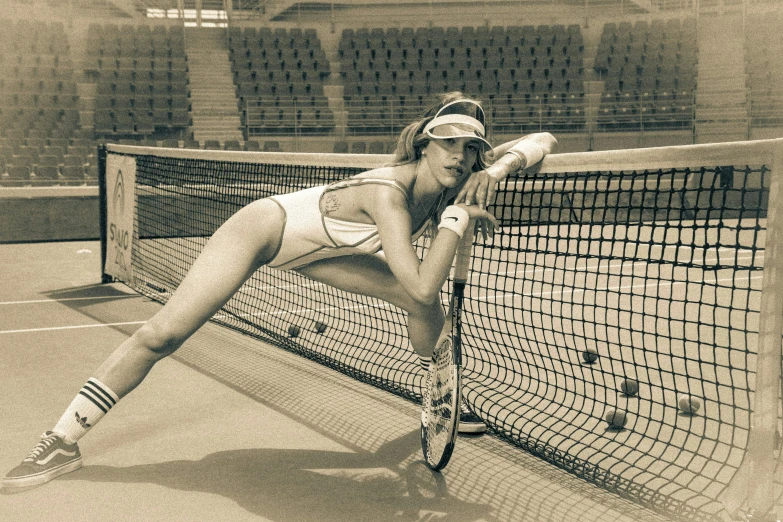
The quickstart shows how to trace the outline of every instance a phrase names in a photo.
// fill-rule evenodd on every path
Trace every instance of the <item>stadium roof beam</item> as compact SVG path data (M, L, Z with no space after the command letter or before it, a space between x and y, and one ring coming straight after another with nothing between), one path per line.
M106 2L120 11L125 15L132 18L136 18L140 17L137 5L135 0L106 0Z

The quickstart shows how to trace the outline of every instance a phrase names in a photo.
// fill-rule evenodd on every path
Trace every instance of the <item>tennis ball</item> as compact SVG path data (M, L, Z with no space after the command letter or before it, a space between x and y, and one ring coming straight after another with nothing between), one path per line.
M607 413L605 417L606 422L608 423L610 428L621 428L625 426L627 422L627 416L625 412L620 410L610 409Z
M300 332L300 328L298 326L293 325L289 326L288 331L290 337L296 337L298 336Z
M597 361L599 356L596 348L592 347L587 347L582 353L582 357L585 363L591 364Z
M635 396L639 391L639 384L635 379L626 378L621 382L620 386L621 392L628 396Z
M327 330L327 325L323 322L316 322L315 324L316 332L321 333L322 333Z
M682 394L679 398L678 405L680 410L685 413L690 414L696 414L701 407L701 400L697 397L686 394Z

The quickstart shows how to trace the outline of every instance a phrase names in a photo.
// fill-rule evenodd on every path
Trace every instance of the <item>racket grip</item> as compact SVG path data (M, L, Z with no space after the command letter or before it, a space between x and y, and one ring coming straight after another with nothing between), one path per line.
M470 220L463 236L460 240L456 251L454 277L455 281L465 282L467 280L470 264L474 237L475 221Z

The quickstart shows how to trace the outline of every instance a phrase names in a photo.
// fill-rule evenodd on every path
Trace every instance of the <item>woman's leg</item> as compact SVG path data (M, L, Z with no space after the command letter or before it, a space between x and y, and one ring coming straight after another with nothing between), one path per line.
M386 262L376 256L363 255L342 257L320 261L296 270L301 274L318 281L342 290L381 299L404 310L408 313L407 327L411 344L415 352L422 357L430 358L444 324L444 315L442 306L439 300L425 304L414 301L393 275Z
M190 336L217 312L258 268L268 262L278 247L284 223L284 215L279 206L268 200L260 200L248 205L229 218L212 236L173 295L163 308L118 348L98 369L95 377L112 390L121 398L135 388L144 378L155 363L174 352Z
M426 372L435 346L442 330L445 320L442 306L439 300L426 304L419 303L413 300L396 280L385 261L375 256L354 256L321 261L298 270L303 275L340 289L381 299L407 311L409 336L412 347L419 356L422 368ZM463 400L460 413L459 430L462 433L478 434L487 430L484 421L471 410Z
M3 481L5 487L26 487L45 483L62 474L81 468L81 456L76 442L110 410L117 401L136 387L145 377L156 362L172 353L219 309L260 266L268 262L277 250L284 224L284 212L272 201L262 200L250 204L239 211L215 232L175 293L164 307L115 351L78 393L52 431L46 434L23 462L7 474Z

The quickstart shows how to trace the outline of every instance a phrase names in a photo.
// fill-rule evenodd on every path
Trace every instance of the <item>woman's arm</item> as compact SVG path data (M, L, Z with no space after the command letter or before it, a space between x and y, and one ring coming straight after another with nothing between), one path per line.
M476 202L482 209L493 201L497 183L505 179L509 175L538 162L544 156L551 153L558 141L549 133L535 133L499 145L492 150L491 158L496 158L492 165L481 171L473 173L457 195L455 202L465 202L468 206Z
M413 299L421 303L430 303L437 299L450 271L460 237L455 231L444 227L433 241L424 260L420 261L411 242L411 219L404 196L397 191L379 190L377 197L369 211L378 229L386 260L394 276ZM475 206L457 205L472 219L476 219L492 230L497 222L493 216ZM473 234L473 230L467 230L463 233Z

